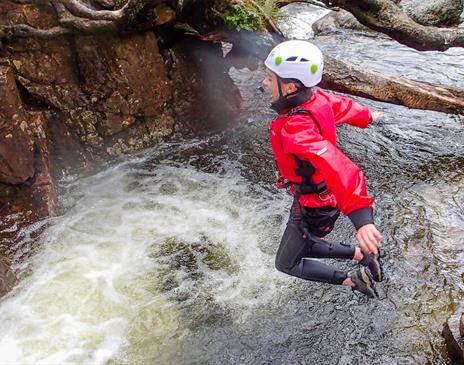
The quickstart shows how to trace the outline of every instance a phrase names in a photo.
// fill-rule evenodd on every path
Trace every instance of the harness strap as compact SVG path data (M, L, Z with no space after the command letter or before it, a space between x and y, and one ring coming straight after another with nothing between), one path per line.
M314 166L308 161L303 160L294 155L295 161L298 166L295 170L295 174L302 177L302 183L294 183L288 182L287 186L292 185L299 194L304 194L317 193L321 194L327 192L327 186L324 181L319 184L314 184L312 181L312 177L315 171ZM287 116L292 116L297 114L301 114L309 116L315 123L318 129L320 134L322 135L322 130L318 122L311 113L311 112L301 107L297 107L290 110L287 114Z
M317 193L322 194L327 192L327 186L325 182L324 181L319 184L306 185L294 183L291 183L296 191L301 194L306 194Z
M311 112L301 107L297 107L290 110L287 114L287 116L292 116L298 114L308 115L315 123L317 127L320 134L322 135L322 130L318 121L314 117Z

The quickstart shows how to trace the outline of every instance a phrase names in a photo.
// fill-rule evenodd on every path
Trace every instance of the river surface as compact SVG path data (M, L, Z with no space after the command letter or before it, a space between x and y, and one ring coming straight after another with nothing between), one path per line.
M264 71L230 70L248 106L246 124L206 139L170 142L108 166L104 171L89 177L71 176L61 182L61 215L51 220L37 242L26 244L16 257L14 269L20 274L20 283L0 303L0 364L378 364L450 364L440 336L442 324L464 299L464 117L355 99L385 114L385 118L364 130L342 125L339 129L339 146L366 171L369 193L376 198L376 222L382 232L383 260L386 279L379 286L380 297L377 301L355 296L348 288L308 282L283 275L274 269L274 257L287 217L291 197L273 186L273 161L268 139L268 122L272 117L265 95L256 92ZM327 53L370 68L415 79L463 87L464 50L420 53L385 39L346 31L314 40ZM354 244L354 231L347 218L340 219L331 239ZM354 267L354 263L332 261L344 270ZM25 230L24 236L42 226L38 224Z

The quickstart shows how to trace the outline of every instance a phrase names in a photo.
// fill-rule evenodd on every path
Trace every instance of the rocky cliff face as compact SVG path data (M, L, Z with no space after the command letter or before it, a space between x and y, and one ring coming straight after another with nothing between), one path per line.
M123 36L109 33L92 36L67 36L48 41L33 39L19 40L5 46L0 62L10 67L14 73L24 97L32 105L56 112L62 117L70 132L93 151L105 150L109 153L119 152L114 146L117 141L112 137L143 119L147 122L157 121L161 135L168 134L173 123L166 104L172 97L172 92L163 60L159 54L155 35L151 31L146 33ZM53 11L47 7L38 8L33 6L17 6L3 9L3 23L26 23L36 27L48 28L54 25ZM159 119L165 113L167 118Z
M36 221L55 213L56 197L53 181L53 166L51 162L52 147L45 113L41 111L28 110L22 102L15 80L13 71L8 67L0 66L0 124L0 199L1 205L0 218L0 233L4 233L3 238L12 238L17 230L21 223Z
M49 40L27 38L4 42L0 52L0 235L7 246L16 240L19 226L54 214L56 203L55 178L72 169L91 167L108 157L149 147L174 133L208 132L234 123L238 118L241 102L240 94L229 77L220 46L191 40L180 42L170 49L159 50L157 37L152 30L141 33L122 34L106 33L85 36L68 35ZM0 23L5 25L25 23L37 28L51 28L57 23L54 10L48 5L18 5L6 0L0 3Z

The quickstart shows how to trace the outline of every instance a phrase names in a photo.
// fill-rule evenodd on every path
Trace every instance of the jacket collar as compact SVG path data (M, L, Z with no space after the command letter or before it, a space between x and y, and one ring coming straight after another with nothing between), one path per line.
M271 104L271 108L275 111L280 114L284 114L295 107L300 105L308 101L312 96L314 92L310 89L304 89L306 90L299 91L293 94L288 95L285 97Z

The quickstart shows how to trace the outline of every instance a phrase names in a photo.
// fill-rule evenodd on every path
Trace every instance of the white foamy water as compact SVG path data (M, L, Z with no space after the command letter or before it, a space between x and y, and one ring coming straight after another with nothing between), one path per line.
M282 226L282 218L275 220L275 212L285 212L281 205L289 202L270 202L268 197L253 197L246 184L235 171L221 176L199 172L191 168L163 164L147 168L142 159L119 165L92 177L72 183L65 201L69 211L53 221L51 226L43 233L39 250L19 269L28 272L16 288L0 302L0 364L120 364L173 363L182 358L183 341L191 334L193 308L199 313L210 310L204 303L225 309L234 322L242 320L249 310L266 302L273 297L277 280L283 279L273 268L273 255Z
M300 3L295 3L288 5L279 10L279 18L276 24L288 39L309 39L314 37L314 33L312 29L312 24L330 12L330 10L315 6L310 4Z

